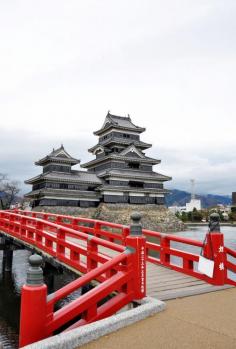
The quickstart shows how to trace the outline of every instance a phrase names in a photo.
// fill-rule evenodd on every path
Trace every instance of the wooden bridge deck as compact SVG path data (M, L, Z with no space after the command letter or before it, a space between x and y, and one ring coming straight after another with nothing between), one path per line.
M206 293L220 290L233 287L228 285L220 286L214 286L207 283L201 280L184 274L170 269L162 266L152 264L148 262L147 267L147 295L162 300L166 300L178 298Z
M233 287L229 285L219 286L214 286L205 282L205 281L187 275L168 268L163 266L147 262L147 295L156 298L160 300L167 300L201 294L216 291ZM102 247L99 252L112 256L117 255L117 253L109 249ZM76 239L72 238L67 239L76 243ZM87 246L84 242L80 241L80 245Z
M207 283L201 280L176 271L170 269L166 267L155 264L148 262L147 265L147 296L151 296L160 300L166 300L201 294L216 291L233 287L229 285L219 286L214 286ZM107 255L113 256L117 255L117 252L111 250L103 247L100 249L100 253L103 253ZM78 240L74 238L68 237L67 239L75 243L78 243ZM79 240L80 246L86 247L86 242ZM77 273L78 271L66 265L65 266ZM16 238L12 238L20 243L23 243ZM81 256L81 260L85 260L85 256ZM3 235L9 235L5 233L1 232ZM25 243L26 246L30 244ZM56 246L54 248L56 251Z

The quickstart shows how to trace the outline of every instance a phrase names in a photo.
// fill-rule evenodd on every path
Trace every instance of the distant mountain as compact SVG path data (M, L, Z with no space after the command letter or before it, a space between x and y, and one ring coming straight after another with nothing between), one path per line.
M212 206L216 206L217 204L230 205L231 203L231 197L229 196L215 195L211 194L208 194L204 195L196 195L196 198L201 200L201 204L203 208L207 208ZM171 190L170 189L171 193L166 197L166 202L167 206L185 206L187 202L189 202L191 198L191 194L188 192L175 189Z

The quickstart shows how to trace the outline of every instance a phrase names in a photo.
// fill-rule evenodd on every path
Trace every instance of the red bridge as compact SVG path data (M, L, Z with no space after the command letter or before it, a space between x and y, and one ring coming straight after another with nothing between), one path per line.
M233 261L236 256L236 252L224 245L224 235L217 230L206 234L206 243L191 239L142 229L140 222L141 217L137 214L132 214L133 224L129 227L117 224L90 219L37 212L17 211L0 211L0 232L5 236L10 237L43 255L52 257L59 262L84 275L47 297L47 288L41 277L40 266L41 262L36 255L31 257L31 270L28 275L27 284L23 286L22 292L20 328L20 347L35 342L53 335L55 332L66 331L107 317L115 313L130 302L139 300L146 296L146 267L157 265L164 267L163 272L173 270L189 276L189 281L200 280L205 283L219 287L235 286L236 282L232 279L231 275L236 272L236 265ZM205 257L214 260L214 272L212 277L208 277L197 270L199 255L185 250L174 248L171 243L180 243L186 246L194 246L202 249ZM85 294L54 312L54 307L57 302L73 292L95 280L97 282L96 286ZM173 262L173 255L182 261L179 265ZM151 268L152 276L158 269ZM150 289L159 286L154 285Z

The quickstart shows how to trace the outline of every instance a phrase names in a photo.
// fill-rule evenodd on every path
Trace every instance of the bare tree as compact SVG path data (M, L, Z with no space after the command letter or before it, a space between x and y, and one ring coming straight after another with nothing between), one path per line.
M3 188L4 180L5 182L7 176L5 175L7 174L0 173L0 208L3 209L4 209L4 205L5 207L3 198L4 196Z
M9 181L6 174L4 174L0 173L0 205L2 209L8 209L14 201L16 197L20 190L19 186L19 182L15 181Z

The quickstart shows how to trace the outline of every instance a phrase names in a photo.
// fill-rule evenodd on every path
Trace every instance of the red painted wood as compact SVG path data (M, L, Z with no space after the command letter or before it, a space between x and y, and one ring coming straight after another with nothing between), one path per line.
M33 343L43 339L47 337L45 325L46 321L47 313L47 289L46 285L38 286L29 286L23 285L21 293L21 306L20 323L20 327L19 346L20 348L31 343Z
M236 252L224 246L223 234L216 232L207 235L207 242L206 246L200 241L173 235L156 232L144 229L141 237L129 236L129 227L113 223L84 218L38 212L18 211L0 211L0 229L10 235L39 248L64 263L86 274L52 294L46 304L42 305L42 315L44 319L46 307L46 321L41 325L42 320L39 316L37 327L43 326L42 336L50 336L54 330L58 329L72 319L80 314L82 318L70 328L92 322L112 314L133 299L142 299L146 293L146 260L198 278L215 285L231 284L236 285L235 281L229 279L228 270L236 272L236 265L227 259L227 255L236 258ZM198 263L199 255L171 247L172 242L204 248L205 257L214 258L215 266L213 278L208 277L198 272L194 267L194 263ZM56 312L52 311L55 303L94 279L101 283L97 287ZM31 344L32 340L25 332L26 325L30 325L26 310L29 306L24 296L30 293L27 288L23 288L22 309L21 338ZM113 291L117 292L116 296L101 306L97 304ZM119 254L115 256L99 252L99 247L104 247ZM182 261L181 265L171 264L171 256L179 257ZM159 252L159 257L150 255L154 251ZM145 242L145 238L152 237L152 242ZM87 261L81 261L81 256L85 257ZM72 242L67 238L75 238ZM130 249L125 251L125 245ZM83 241L83 246L78 244ZM40 335L36 333L36 337Z

